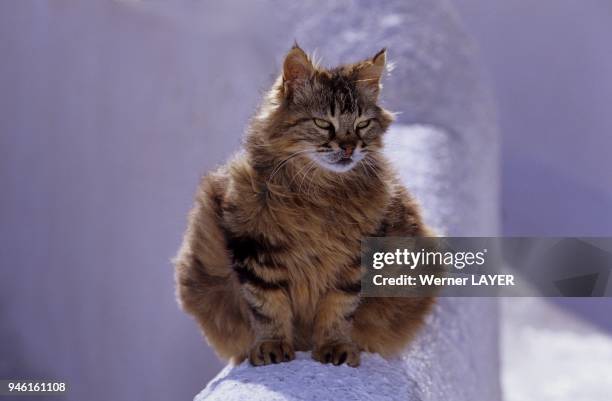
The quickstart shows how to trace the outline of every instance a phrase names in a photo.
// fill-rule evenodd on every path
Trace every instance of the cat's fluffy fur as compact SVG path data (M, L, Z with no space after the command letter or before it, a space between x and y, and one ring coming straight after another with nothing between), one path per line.
M384 49L371 59L329 70L316 66L296 44L286 56L282 73L266 97L247 134L244 151L202 180L183 243L175 262L178 297L183 308L197 319L207 339L220 356L237 362L247 358L255 365L293 360L295 350L312 350L313 358L326 363L359 365L359 352L364 350L388 356L398 352L413 336L433 302L433 298L360 298L360 240L366 236L426 236L427 232L416 206L381 153L382 136L392 120L391 114L377 104L386 54Z

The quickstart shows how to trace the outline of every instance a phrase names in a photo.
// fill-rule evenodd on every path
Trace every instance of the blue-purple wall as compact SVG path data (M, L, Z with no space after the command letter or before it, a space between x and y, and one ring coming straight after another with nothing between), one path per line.
M502 138L502 184L503 230L506 235L585 235L612 235L612 76L612 2L605 0L587 0L578 2L569 0L517 0L497 1L475 0L454 0L467 28L477 40L497 96Z

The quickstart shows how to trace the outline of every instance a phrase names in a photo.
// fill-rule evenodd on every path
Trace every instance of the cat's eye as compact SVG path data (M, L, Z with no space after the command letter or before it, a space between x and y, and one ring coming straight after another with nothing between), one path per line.
M361 121L357 126L357 128L362 129L368 127L370 124L371 120L363 120L365 121Z
M314 118L313 120L316 126L323 129L328 129L332 126L330 122L327 121L322 119Z

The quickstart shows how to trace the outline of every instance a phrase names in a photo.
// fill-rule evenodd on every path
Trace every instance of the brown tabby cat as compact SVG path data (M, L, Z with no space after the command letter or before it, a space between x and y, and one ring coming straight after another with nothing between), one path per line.
M360 240L366 236L423 236L428 235L416 206L381 153L382 136L392 120L392 115L377 104L381 77L385 68L386 52L382 50L371 59L329 70L314 65L302 49L295 45L285 57L282 73L266 97L247 134L244 152L202 180L183 243L176 260L176 275L178 296L183 308L197 319L207 339L220 356L238 362L248 358L254 366L293 360L295 350L312 350L313 358L324 363L359 365L361 351L376 352L388 356L399 351L413 336L433 302L433 298L360 298Z

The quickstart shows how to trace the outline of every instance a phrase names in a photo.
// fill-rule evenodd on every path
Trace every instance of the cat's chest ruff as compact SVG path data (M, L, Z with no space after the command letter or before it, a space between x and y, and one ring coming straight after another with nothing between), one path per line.
M365 204L365 200L341 202L337 200L318 203L297 202L290 204L286 204L282 207L272 207L277 213L274 217L275 221L281 224L283 230L287 230L290 235L295 234L301 237L330 240L336 237L358 237L365 235L377 225L381 217L381 211L384 207L373 207ZM298 242L300 238L295 238Z
M353 252L353 248L360 243L362 237L370 235L376 231L381 222L388 199L388 192L385 185L372 185L369 189L362 185L357 189L345 188L326 192L322 189L312 190L307 194L293 192L280 186L273 186L253 179L252 175L249 180L239 180L235 178L227 197L229 207L225 209L224 219L228 228L238 236L244 236L262 239L278 248L282 248L284 252L278 252L278 263L296 265L311 264L317 255L346 255Z

